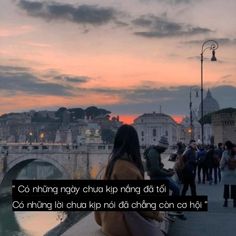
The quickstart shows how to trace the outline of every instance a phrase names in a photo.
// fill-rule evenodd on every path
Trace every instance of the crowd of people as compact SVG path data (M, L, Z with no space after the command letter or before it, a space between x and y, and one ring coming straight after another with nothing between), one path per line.
M110 159L106 168L104 179L109 180L143 180L146 171L151 180L167 180L173 196L186 196L189 186L191 191L191 196L197 196L197 191L196 182L199 184L217 184L221 182L225 186L222 195L224 199L224 207L227 207L229 198L233 199L233 206L236 207L236 145L229 141L223 144L219 143L217 147L213 145L204 146L200 144L197 144L195 140L191 140L187 146L182 143L177 143L177 157L173 169L166 169L162 161L161 155L165 152L168 147L168 142L166 137L161 137L157 144L147 148L144 153L144 163L141 156L138 136L136 131L131 125L122 125L118 130L116 134L113 148ZM148 222L152 220L159 222L165 221L165 216L157 211L151 211L137 212L132 214L120 211L105 211L101 212L95 212L95 220L101 227L105 235L114 236L132 236L145 235L152 236L163 235L160 228L153 228ZM182 219L186 219L182 212L176 212Z
M198 184L204 184L208 183L210 185L220 183L224 186L223 194L224 202L223 206L228 208L228 200L229 198L233 199L233 206L236 207L236 145L229 140L224 143L218 143L217 148L213 145L208 145L204 146L201 144L196 144L195 140L190 140L189 147L184 148L185 145L181 143L178 143L177 155L177 159L175 165L175 169L178 176L179 181L183 183L182 195L184 196L187 192L188 186L190 186L192 196L196 195L196 180Z

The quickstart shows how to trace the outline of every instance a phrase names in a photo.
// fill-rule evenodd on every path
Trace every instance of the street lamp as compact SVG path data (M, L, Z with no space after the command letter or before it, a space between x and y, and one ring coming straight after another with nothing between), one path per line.
M199 89L195 86L191 87L190 88L189 98L190 100L189 106L190 112L190 133L189 131L192 140L193 138L194 140L194 130L193 121L192 106L192 91L196 92L195 93L195 96L198 97L198 93Z
M45 137L45 133L43 132L41 133L40 134L40 138L41 144L43 144L44 138Z
M29 132L29 138L30 146L32 143L32 139L33 133L31 132Z
M204 144L204 132L203 115L203 62L204 58L203 56L205 51L208 49L212 51L212 56L211 61L217 61L216 57L215 56L215 51L218 47L218 43L214 40L206 40L208 41L204 41L202 45L201 56L201 126L202 144Z

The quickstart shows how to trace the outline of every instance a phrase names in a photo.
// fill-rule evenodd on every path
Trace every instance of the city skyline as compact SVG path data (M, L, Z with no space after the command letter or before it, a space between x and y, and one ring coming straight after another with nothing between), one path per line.
M232 0L223 1L217 0L201 1L183 0L132 0L128 2L118 1L101 1L96 0L78 1L73 0L41 1L17 0L11 1L3 0L0 12L0 79L1 103L0 114L16 111L40 110L45 109L52 110L63 106L68 107L86 107L95 105L112 111L125 119L135 117L146 112L159 111L161 105L163 112L178 117L188 114L189 96L189 90L192 85L200 86L200 54L202 42L208 39L218 40L219 46L216 55L218 60L215 64L210 62L211 52L205 52L204 75L204 90L210 88L214 97L218 100L221 108L235 106L236 94L236 84L235 80L236 70L236 21L233 13L236 8L236 2ZM194 99L195 107L200 103L199 99Z

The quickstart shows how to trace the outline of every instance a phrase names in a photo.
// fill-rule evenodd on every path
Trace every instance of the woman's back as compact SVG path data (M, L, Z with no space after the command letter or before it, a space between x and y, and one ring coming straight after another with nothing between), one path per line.
M95 212L95 219L98 224L102 226L102 230L106 235L115 236L113 235L120 236L131 236L127 227L127 225L125 221L125 217L122 211L105 211L101 212ZM115 162L112 173L110 177L111 180L142 180L143 178L142 174L141 173L137 167L130 161L127 155L125 155L125 156ZM105 179L108 179L108 176L105 176Z
M122 125L118 130L115 137L114 144L110 159L108 164L104 178L106 180L144 180L144 170L141 158L140 152L140 148L138 136L136 131L133 126L127 125ZM109 236L131 236L130 230L128 228L124 212L120 211L105 211L101 212L95 212L95 219L97 223L101 226L104 233ZM152 212L139 212L142 216L161 221L164 218L157 212L150 211ZM138 223L136 227L139 227Z

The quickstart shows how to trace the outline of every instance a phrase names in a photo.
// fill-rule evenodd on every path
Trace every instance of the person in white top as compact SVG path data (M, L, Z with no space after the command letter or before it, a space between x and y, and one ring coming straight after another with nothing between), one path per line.
M224 192L223 196L225 200L223 205L224 207L228 207L228 200L230 197L230 185L231 187L231 197L233 200L233 204L235 208L236 206L236 145L234 144L230 141L226 141L225 144L225 150L222 154L222 157L220 163L220 167L222 171L222 182L224 185Z

